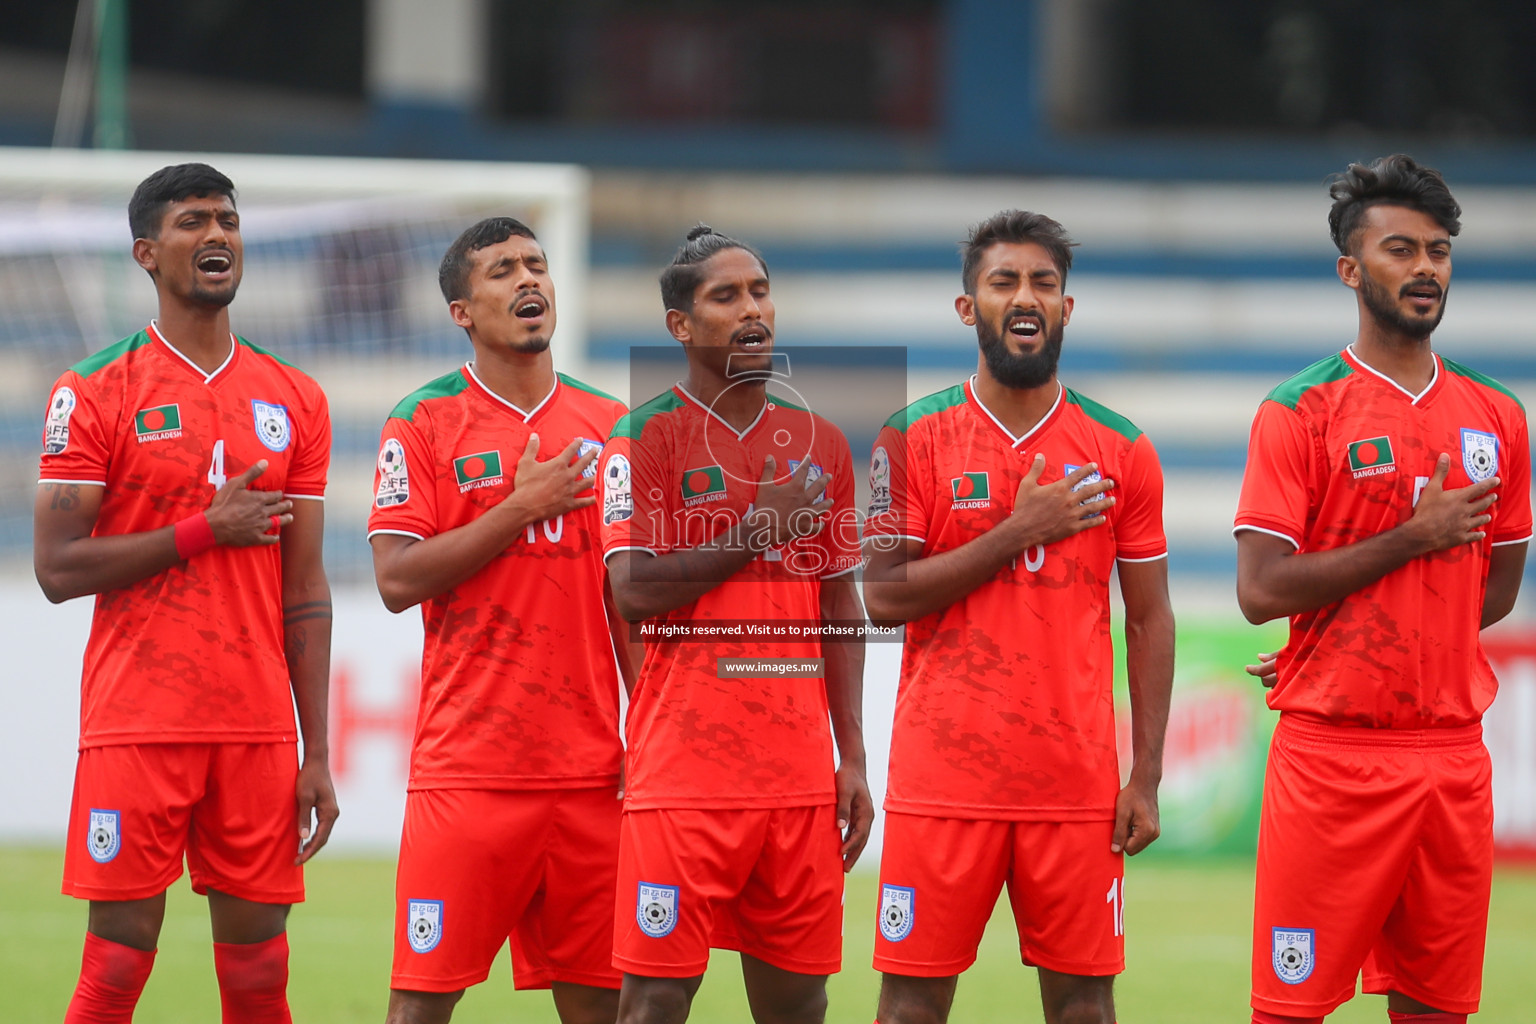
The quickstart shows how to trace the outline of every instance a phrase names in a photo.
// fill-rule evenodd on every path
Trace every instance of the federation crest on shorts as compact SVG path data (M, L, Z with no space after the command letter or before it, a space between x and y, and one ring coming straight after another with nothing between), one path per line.
M631 469L629 461L624 455L617 453L609 457L603 470L604 497L603 502L603 523L610 524L630 519L634 509L632 491Z
M69 437L69 422L77 403L76 395L70 386L60 386L55 392L50 402L45 424L44 441L44 453L50 455L59 454L67 448Z
M99 864L104 864L113 860L118 854L121 848L120 825L120 812L113 810L90 809L89 814L89 827L87 836L88 852L92 859Z
M1303 982L1312 974L1315 964L1314 929L1285 929L1276 927L1272 929L1273 943L1273 968L1278 978L1286 984L1293 985Z
M677 922L678 887L650 884L642 881L638 885L636 919L641 930L650 937L661 938L671 933Z
M385 508L405 503L409 498L410 492L407 463L403 445L396 438L390 437L383 443L378 460L379 479L375 502L377 508Z
M443 924L442 918L443 900L408 900L407 935L411 949L416 953L424 954L434 949L441 940Z
M255 432L265 447L274 452L282 452L288 447L291 440L291 431L288 411L285 406L266 403L258 400L252 401Z
M1495 475L1498 470L1498 458L1499 440L1494 434L1465 428L1460 430L1464 469L1473 483L1481 482Z
M879 917L879 925L882 936L889 941L898 942L906 938L912 930L915 893L913 888L882 884Z
M585 457L592 452L600 452L603 447L602 442L584 438L579 438L580 443L577 455L578 460ZM597 459L583 471L583 477L587 479L594 479L597 472Z

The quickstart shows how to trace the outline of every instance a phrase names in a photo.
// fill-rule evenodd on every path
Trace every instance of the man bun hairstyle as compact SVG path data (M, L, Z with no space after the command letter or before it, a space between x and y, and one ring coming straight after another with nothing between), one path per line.
M768 276L768 268L760 252L749 244L717 232L707 224L700 223L688 231L684 242L660 276L660 290L664 309L691 313L695 291L704 278L702 265L718 253L734 248L740 249L750 254L762 267L764 275Z
M439 286L447 302L467 299L470 293L469 278L473 263L472 253L490 246L499 244L514 236L525 237L537 242L537 236L526 224L512 217L498 216L483 219L465 230L451 243L440 264L438 275Z
M134 240L158 238L164 211L170 204L194 197L225 196L234 204L236 197L234 185L228 177L206 163L186 163L162 167L139 183L128 204L129 224Z
M981 259L987 249L998 243L1034 243L1045 249L1058 269L1064 286L1072 261L1072 248L1077 245L1059 222L1043 214L1015 209L1008 209L997 213L976 225L970 231L967 240L961 245L962 259L962 281L965 294L974 296Z
M1452 195L1442 175L1437 170L1422 166L1409 155L1394 154L1373 160L1370 164L1353 163L1343 172L1329 178L1329 193L1334 201L1328 217L1331 238L1341 254L1349 256L1356 243L1364 213L1375 205L1395 205L1407 207L1430 215L1452 238L1459 233L1461 208Z

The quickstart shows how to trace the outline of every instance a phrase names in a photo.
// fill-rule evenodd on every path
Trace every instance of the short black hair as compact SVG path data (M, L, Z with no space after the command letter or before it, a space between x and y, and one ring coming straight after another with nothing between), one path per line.
M769 275L766 262L756 248L739 240L717 232L708 225L700 223L689 231L684 242L660 276L660 290L664 309L691 312L695 290L704 279L702 264L719 253L732 248L739 248L754 257L762 268L765 277Z
M1437 170L1422 166L1406 154L1395 154L1374 160L1370 164L1353 163L1343 172L1329 178L1329 193L1334 201L1328 217L1331 238L1341 254L1348 255L1355 244L1364 214L1370 207L1378 205L1395 205L1407 207L1429 215L1453 237L1459 233L1461 208L1452 195L1442 175Z
M1059 222L1043 214L1009 208L999 212L974 226L962 246L962 281L965 294L974 295L981 258L987 249L998 243L1035 243L1045 249L1058 269L1064 284L1072 263L1072 248L1077 245Z
M447 302L465 299L469 296L469 277L472 266L471 253L502 242L513 236L525 237L537 242L537 237L527 225L512 217L498 216L483 219L462 232L449 247L440 264L438 278L440 288Z
M205 163L185 163L161 168L139 183L128 204L129 225L134 239L153 239L158 237L165 210L170 204L194 197L225 196L234 204L236 192L231 179Z

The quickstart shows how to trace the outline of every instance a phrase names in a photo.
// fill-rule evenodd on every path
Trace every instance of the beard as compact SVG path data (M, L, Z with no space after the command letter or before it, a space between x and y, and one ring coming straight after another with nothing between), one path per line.
M235 297L238 286L238 281L234 281L217 288L206 286L195 280L187 292L186 298L190 301L199 305L215 308L227 307Z
M544 352L551 346L551 335L545 334L531 337L521 341L511 342L508 347L514 352L521 354L536 354Z
M1015 353L1009 350L1002 333L978 318L976 326L979 346L989 371L998 382L1009 388L1028 389L1040 387L1048 383L1055 375L1059 361L1064 331L1060 322L1051 327L1042 317L1043 342L1037 353ZM1019 312L1012 310L1001 319L1004 324Z
M1403 313L1391 296L1387 288L1372 278L1362 264L1360 268L1361 280L1361 296L1372 317L1381 325L1397 333L1416 339L1427 338L1436 330L1445 313L1449 290L1442 287L1438 309L1432 317L1416 317ZM1410 282L1399 291L1397 298L1401 298L1415 282Z

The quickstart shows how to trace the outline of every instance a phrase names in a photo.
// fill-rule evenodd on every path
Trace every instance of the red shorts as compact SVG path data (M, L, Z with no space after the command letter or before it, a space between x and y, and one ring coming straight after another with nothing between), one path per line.
M515 988L549 988L552 981L618 989L622 976L612 968L611 928L621 803L613 786L592 789L509 791L465 789L417 790L408 793L397 879L392 989L450 993L484 981L501 946L510 940Z
M843 880L840 837L833 805L820 806L746 810L666 809L625 811L621 830L618 897L614 918L614 965L627 973L650 977L694 977L704 974L711 947L735 950L796 974L828 975L841 967Z
M79 898L110 901L142 899L161 893L180 875L185 854L195 892L211 889L253 902L289 904L304 900L302 869L294 863L299 850L296 791L298 764L296 743L171 743L90 747L79 753L65 857L63 892Z
M1478 1008L1492 873L1491 767L1479 726L1419 731L1329 727L1283 715L1274 733L1266 775L1258 851L1252 969L1254 1008L1291 1017L1326 1014L1353 996L1355 977L1363 971L1366 993L1397 991L1440 1010L1463 1015Z
M1118 974L1124 970L1123 905L1123 855L1111 853L1112 821L1063 822L970 820L887 812L885 825L874 967L882 972L917 977L950 977L974 964L979 943L1006 881L1018 931L1022 962L1061 973L1097 976Z

